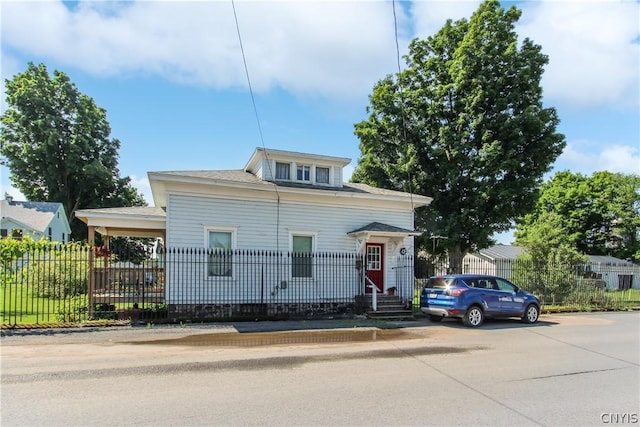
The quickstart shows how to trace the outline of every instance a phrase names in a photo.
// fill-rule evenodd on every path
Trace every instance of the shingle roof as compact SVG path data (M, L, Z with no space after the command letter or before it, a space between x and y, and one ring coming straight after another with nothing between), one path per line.
M483 249L475 254L492 260L498 260L507 259L511 260L516 259L518 255L519 255L527 251L523 247L512 245L496 245L489 248ZM617 266L632 266L636 264L612 256L594 255L588 255L591 264L597 264Z
M56 212L62 207L62 203L52 202L37 202L15 201L8 203L6 199L0 202L0 213L3 218L9 218L19 222L38 232L44 232L52 221Z
M613 266L632 266L636 265L631 262L617 258L612 256L604 255L589 255L590 262L593 264L597 264Z
M525 249L519 246L509 245L496 245L489 248L481 249L483 250L478 251L478 254L484 257L488 258L492 260L503 259L514 259L525 251Z
M375 232L381 232L402 233L413 233L413 231L398 227L393 226L386 224L378 222L372 222L362 227L352 231L346 234L356 233L364 231Z
M265 181L249 172L242 170L192 170L188 171L159 171L150 173L161 175L211 180L233 182L260 185L268 187L276 186L283 188L297 188L318 191L323 191L368 194L375 195L382 195L409 198L412 196L424 203L425 196L419 195L413 195L405 192L373 187L362 183L343 183L342 187L324 186L288 181Z

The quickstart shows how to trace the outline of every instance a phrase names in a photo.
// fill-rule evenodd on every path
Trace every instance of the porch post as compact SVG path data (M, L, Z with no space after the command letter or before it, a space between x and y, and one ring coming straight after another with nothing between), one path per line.
M89 256L89 268L88 287L88 291L89 295L88 302L89 303L88 312L91 319L95 308L95 255L94 251L95 239L94 232L95 234L95 226L88 226L88 234Z

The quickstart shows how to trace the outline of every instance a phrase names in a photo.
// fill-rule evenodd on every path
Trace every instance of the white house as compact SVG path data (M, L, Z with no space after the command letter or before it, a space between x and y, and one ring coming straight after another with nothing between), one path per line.
M584 278L592 278L598 280L609 290L614 290L634 288L640 288L640 266L636 264L612 256L588 255L589 262L580 268L580 275ZM525 252L524 248L512 245L497 245L473 253L467 254L463 261L463 271L467 273L496 275L507 279L511 278L513 265L518 255Z
M310 264L321 261L304 261L303 254L330 253L356 253L365 255L367 277L384 293L405 287L406 298L412 298L413 283L399 284L398 270L406 266L397 265L397 255L413 254L413 237L420 234L414 231L414 209L431 203L431 198L404 192L381 189L362 184L343 182L343 169L352 161L346 158L261 148L256 148L243 169L148 172L155 207L79 210L75 215L88 224L91 240L94 230L106 236L126 235L161 236L168 251L166 255L166 297L169 304L184 299L186 295L198 295L198 302L217 299L222 292L228 302L262 302L276 300L316 298L320 292L328 301L333 297L354 297L364 290L352 288L337 290L339 282L346 282L343 273L331 274ZM272 251L298 254L275 274L262 272L242 273L234 268L243 256L239 251ZM220 251L232 251L233 259L203 254L202 263L178 264L172 262L178 255L171 252L172 248L205 248ZM187 283L181 283L180 288L172 287L172 278L189 275L194 278ZM240 290L239 281L259 283L253 291ZM348 274L357 274L356 266L352 265ZM332 280L337 286L327 286Z
M9 196L5 194L5 200L0 200L0 237L6 237L21 238L24 236L30 236L35 240L39 240L45 238L51 241L65 243L70 240L71 229L62 203L48 202L15 201Z

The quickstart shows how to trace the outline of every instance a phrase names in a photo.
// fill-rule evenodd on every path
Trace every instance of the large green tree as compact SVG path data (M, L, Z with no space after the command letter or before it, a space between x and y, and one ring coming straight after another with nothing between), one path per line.
M27 70L6 81L6 99L8 107L1 118L0 148L1 160L10 170L12 183L31 201L52 201L62 203L72 223L73 239L84 239L87 235L86 227L74 215L76 210L84 208L144 205L144 199L132 185L128 177L120 177L118 167L118 152L120 141L110 138L111 129L106 117L106 111L96 105L93 99L81 93L65 73L56 70L51 77L45 65L29 63Z
M492 234L510 229L514 220L532 208L544 174L565 146L564 136L555 131L559 121L555 109L543 107L541 79L547 60L540 47L527 38L520 45L514 27L522 13L514 6L505 11L496 0L490 0L481 4L469 20L448 21L438 33L424 40L416 39L411 42L406 57L407 67L396 76L387 76L375 85L367 110L369 118L355 125L355 133L360 140L361 155L352 180L377 186L433 196L432 204L418 212L416 225L428 234L447 237L441 243L449 252L457 269L465 252L492 244ZM418 242L430 251L431 243Z
M542 186L540 195L532 212L518 219L515 235L517 244L527 241L546 220L548 212L555 213L561 220L561 225L570 244L582 253L593 255L604 255L608 254L624 259L634 259L640 262L640 175L630 175L605 171L597 172L588 177L582 174L563 171L556 174Z

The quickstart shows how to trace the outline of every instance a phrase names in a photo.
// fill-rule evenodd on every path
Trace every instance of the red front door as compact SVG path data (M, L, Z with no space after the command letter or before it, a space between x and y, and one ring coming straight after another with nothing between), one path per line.
M384 244L374 243L366 243L366 275L377 287L379 292L383 292L384 286ZM365 289L365 293L371 293L372 289L368 287L371 284L367 281Z

